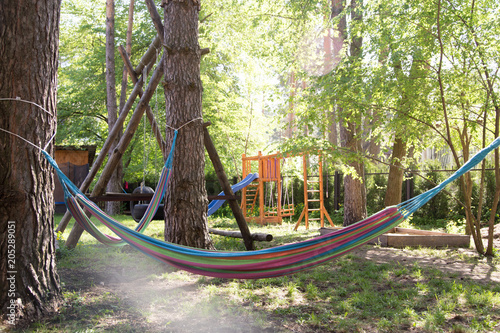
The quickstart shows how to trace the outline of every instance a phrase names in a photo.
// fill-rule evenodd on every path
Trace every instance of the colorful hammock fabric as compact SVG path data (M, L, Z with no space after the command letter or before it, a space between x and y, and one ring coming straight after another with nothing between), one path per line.
M138 231L127 228L118 222L108 218L93 202L89 200L81 193L77 193L68 198L69 205L77 213L75 218L81 224L82 214L85 208L125 242L142 252L151 257L179 268L197 274L223 278L254 279L275 277L290 274L319 265L346 253L387 232L413 213L417 209L426 203L448 184L470 170L481 161L494 149L500 146L500 137L487 146L466 163L449 178L441 184L432 189L397 206L389 207L357 223L331 233L300 242L255 251L227 252L206 250L188 247L158 240L145 235ZM65 183L70 181L63 178L60 183Z
M64 191L65 203L69 211L82 228L103 244L111 246L122 246L127 244L122 239L102 233L92 221L88 217L78 203L75 197L85 197L86 200L89 201L76 185L74 185L68 177L60 170L55 161L46 151L41 150L45 157L54 168ZM170 178L177 135L177 131L175 131L172 146L164 165L154 194L143 216L135 229L136 232L143 233L153 219L162 200ZM111 217L104 213L105 217L101 218L119 223ZM100 222L105 222L100 219Z

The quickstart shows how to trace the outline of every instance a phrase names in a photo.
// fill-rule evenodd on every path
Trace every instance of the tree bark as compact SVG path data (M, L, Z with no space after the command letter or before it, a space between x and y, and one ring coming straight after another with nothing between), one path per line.
M344 110L338 108L339 115L341 120L340 125L340 143L341 147L347 148L354 156L349 163L349 167L357 174L353 175L348 174L344 176L344 216L343 225L346 226L354 223L366 218L367 214L366 207L366 191L364 181L364 163L358 158L362 152L361 126L362 122L361 116L358 112L351 110ZM350 48L350 63L354 64L361 55L362 37L356 37L351 39ZM360 12L357 8L357 0L351 0L351 21L362 20ZM343 26L341 33L345 36L345 26ZM341 23L346 21L341 20Z
M0 302L2 319L19 328L57 310L62 299L59 278L56 271L53 221L54 201L53 197L54 183L53 171L38 149L9 134L0 131ZM34 105L17 101L0 101L0 128L13 132L43 148L49 141L56 129L56 100L60 1L11 0L0 2L0 98L19 98L39 104L49 112L44 111ZM46 150L50 153L53 149L52 142Z
M387 188L384 203L386 207L394 205L401 203L402 187L404 176L404 170L402 166L401 160L405 157L406 153L406 145L401 137L397 136L394 141L390 168L388 178Z
M348 174L344 176L344 216L343 225L347 226L366 218L367 214L366 207L366 191L364 181L364 163L357 159L357 158L362 151L362 142L357 131L355 123L342 121L340 128L340 136L341 146L351 151L354 157L349 163L349 166L355 171L356 175L350 175Z
M115 62L114 21L115 19L114 0L106 0L106 75L107 97L107 102L108 124L109 132L111 132L117 120L118 116L117 108L116 87ZM117 193L121 192L121 182L123 171L122 162L120 161L107 186L107 191ZM106 202L106 212L110 215L114 215L119 214L120 207L120 203L114 202ZM120 133L114 143L113 148L118 144L121 135Z
M201 248L213 248L213 244L208 232L207 221L207 209L208 203L206 194L204 173L205 157L203 136L203 121L197 119L202 117L201 101L202 85L200 77L200 61L201 55L198 40L198 19L200 2L196 0L164 0L162 4L164 8L165 68L164 83L164 89L166 101L166 121L168 126L175 128L183 127L179 130L176 149L173 164L172 174L165 198L165 239L170 242ZM174 133L171 129L167 129L166 136L167 147L171 144Z
M128 57L131 55L132 39L133 18L134 12L134 0L130 0L129 7L129 11L128 24L126 38L126 46L125 50ZM120 98L119 110L121 112L126 102L126 96L128 80L128 71L125 65L123 66L121 87Z

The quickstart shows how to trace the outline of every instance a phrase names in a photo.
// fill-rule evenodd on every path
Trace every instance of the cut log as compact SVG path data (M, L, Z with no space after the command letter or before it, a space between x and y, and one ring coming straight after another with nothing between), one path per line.
M243 238L241 232L237 231L220 230L211 228L209 228L209 232L213 234L229 237L238 238ZM271 234L259 233L253 233L250 235L253 241L271 241L273 240L273 236Z

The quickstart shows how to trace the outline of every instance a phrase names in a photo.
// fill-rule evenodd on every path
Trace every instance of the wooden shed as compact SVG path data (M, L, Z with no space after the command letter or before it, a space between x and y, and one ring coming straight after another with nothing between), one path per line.
M70 180L79 187L87 175L94 159L96 151L96 145L88 145L86 146L56 146L55 149L54 157L59 167ZM56 182L54 194L56 213L64 213L66 209L64 203L64 192L59 182Z

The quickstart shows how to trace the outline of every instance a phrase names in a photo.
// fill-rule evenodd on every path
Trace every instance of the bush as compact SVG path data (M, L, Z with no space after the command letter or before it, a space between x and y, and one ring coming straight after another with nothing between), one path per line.
M433 198L421 209L417 210L413 215L417 217L423 217L429 219L443 219L447 217L450 211L450 204L449 206L450 199L447 193L443 192L440 192ZM433 188L438 184L445 180L448 176L446 173L440 172L436 172L436 170L440 169L440 165L438 161L431 161L425 164L424 168L429 171L424 174L424 176L428 181L425 180L420 177L415 177L415 186L414 195L416 196ZM448 190L453 192L452 188L448 186Z

